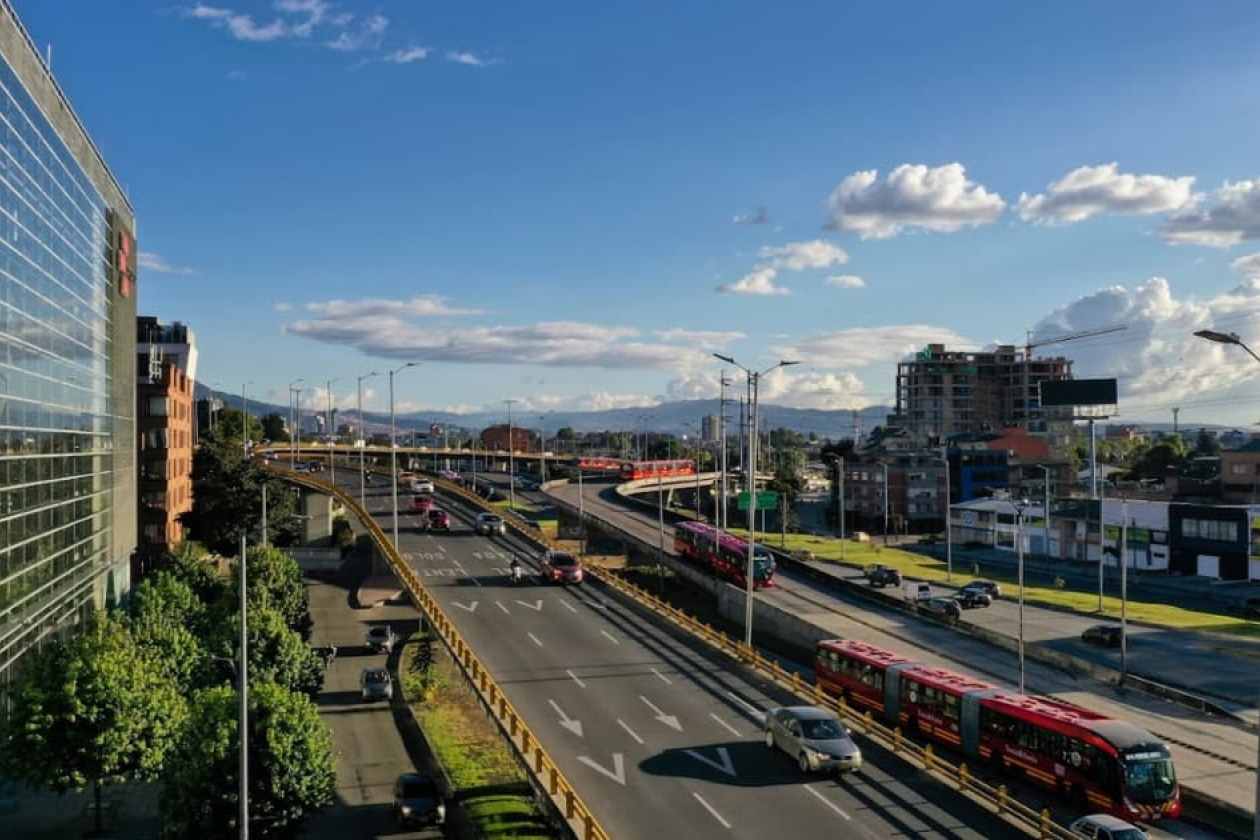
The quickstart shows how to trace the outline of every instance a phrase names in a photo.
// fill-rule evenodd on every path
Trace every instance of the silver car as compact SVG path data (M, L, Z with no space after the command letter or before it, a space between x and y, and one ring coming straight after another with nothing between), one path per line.
M862 753L853 740L846 726L831 712L812 706L772 707L765 714L765 742L768 747L777 747L796 759L802 772L855 773L861 768L863 761Z
M362 700L373 700L377 699L392 700L393 696L393 681L387 669L380 667L370 666L362 670L360 682Z
M495 535L501 536L505 534L506 526L502 517L494 513L483 512L477 515L474 525L474 529L476 533L488 536Z
M1105 814L1093 814L1081 818L1072 823L1069 830L1075 835L1093 840L1146 840L1147 836L1140 828L1119 818Z

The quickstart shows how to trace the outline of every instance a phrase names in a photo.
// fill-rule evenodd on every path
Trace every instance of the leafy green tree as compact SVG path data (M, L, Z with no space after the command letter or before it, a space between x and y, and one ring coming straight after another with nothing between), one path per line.
M171 552L159 558L155 566L155 572L168 571L176 578L188 584L200 602L204 605L212 604L219 599L227 583L210 560L210 554L203 545L192 540L184 540Z
M1203 456L1212 457L1219 456L1221 449L1221 445L1216 436L1206 428L1201 428L1198 433L1193 451L1191 453L1192 456Z
M278 412L270 412L261 418L262 437L271 441L276 442L287 439L288 435L284 418Z
M280 613L270 604L251 604L248 611L248 672L251 686L260 683L273 683L314 698L322 688L324 679L324 665L317 652L304 642L300 634L288 626ZM217 660L237 661L239 653L239 611L224 616L207 639L206 646ZM227 672L222 668L217 668L218 679L202 684L207 685L222 681Z
M65 792L93 784L99 832L102 786L134 779L153 780L161 771L188 712L178 684L171 679L149 648L135 644L124 624L100 612L87 632L67 643L54 642L35 655L12 695L12 706L3 744L5 768L9 774L33 787Z
M1131 480L1153 480L1162 482L1169 473L1182 473L1189 461L1185 443L1180 437L1169 437L1160 440L1146 449L1133 461L1127 476Z
M280 480L271 478L263 467L253 460L242 457L239 441L221 435L221 427L212 435L208 436L194 454L193 465L194 500L192 510L182 516L181 521L189 531L189 537L204 544L215 552L229 557L237 552L241 530L256 535L261 527L263 486L268 488L269 541L282 544L292 534L295 497Z
M249 745L248 754L250 831L253 836L269 838L294 838L309 815L332 803L335 786L334 757L331 734L310 699L269 682L251 687L249 698ZM172 759L160 800L163 837L235 838L238 834L239 741L237 734L238 700L231 686L220 686L199 692L192 701L192 712Z
M242 433L243 425L246 421L245 416L241 410L225 407L218 412L214 430L203 436L203 442L207 439L234 446L237 452L241 452L243 438ZM262 433L262 425L254 415L250 414L247 419L249 439L255 441L261 439Z
M182 688L187 689L193 684L193 676L201 667L203 653L201 641L207 634L206 617L207 605L199 599L191 584L166 569L143 580L132 592L126 623L135 642L147 651Z
M247 551L247 592L250 611L258 607L270 607L278 613L288 627L300 633L303 638L309 638L312 622L309 606L309 599L301 569L295 560L272 546L254 546ZM232 585L232 604L236 603L238 587ZM239 572L233 575L234 582L239 582Z

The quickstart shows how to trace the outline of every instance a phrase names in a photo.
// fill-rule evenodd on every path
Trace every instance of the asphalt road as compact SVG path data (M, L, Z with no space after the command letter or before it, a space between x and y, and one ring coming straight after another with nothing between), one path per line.
M689 639L678 636L637 609L608 596L596 585L558 589L534 583L513 588L505 571L513 549L526 554L527 567L536 568L532 551L507 539L492 540L471 534L471 513L448 501L456 523L452 534L421 533L413 516L400 514L400 549L613 837L818 837L839 832L850 837L995 838L1021 836L1004 823L860 738L868 762L861 775L838 780L804 777L789 756L769 750L762 741L761 710L790 699ZM390 507L389 488L376 487L369 499L369 510L388 523Z

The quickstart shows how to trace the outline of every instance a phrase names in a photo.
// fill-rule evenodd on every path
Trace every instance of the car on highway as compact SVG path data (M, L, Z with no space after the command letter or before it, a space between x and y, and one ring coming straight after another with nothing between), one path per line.
M436 780L430 776L413 772L400 775L395 782L393 793L393 807L396 820L400 828L426 824L443 825L446 817L446 808L440 788Z
M584 577L584 570L580 561L577 557L567 552L556 550L545 551L540 559L539 566L539 575L544 583L565 584L582 584Z
M435 487L432 481L424 479L413 480L410 487L412 494L431 494L435 493Z
M992 600L998 599L1001 595L1001 586L997 582L986 579L975 579L965 585L964 589L973 588L980 590L989 595Z
M982 588L971 583L959 589L954 598L963 609L986 607L992 605L992 596Z
M1118 647L1121 642L1121 628L1116 625L1100 624L1086 628L1081 635L1081 640L1088 644L1093 644L1105 647Z
M451 518L447 511L437 508L430 508L427 512L429 530L440 531L449 531L451 527Z
M445 480L457 483L462 482L462 477L460 473L454 470L444 469L439 471L438 475Z
M477 514L474 523L474 531L478 534L488 536L492 536L496 535L501 536L506 533L506 524L502 517L495 513L485 512Z
M365 647L372 652L390 654L398 639L391 627L387 625L371 625L365 635Z
M780 749L796 760L801 772L855 773L862 767L863 759L861 751L854 742L848 729L833 713L813 706L770 707L765 713L764 737L767 747Z
M943 597L938 596L927 599L919 604L924 610L930 613L942 615L955 620L961 616L962 608L958 601L955 598Z
M363 700L393 700L393 681L387 669L380 666L367 666L361 673L360 683L361 689L361 696Z
M898 586L902 584L901 574L899 570L880 564L872 564L865 567L864 572L869 584L873 586L882 587L889 585Z
M1119 818L1106 814L1092 814L1080 818L1071 823L1069 829L1074 835L1092 840L1147 840L1147 834L1136 826Z
M410 503L410 508L411 512L426 512L433 508L434 504L433 496L429 494L417 494L412 496Z

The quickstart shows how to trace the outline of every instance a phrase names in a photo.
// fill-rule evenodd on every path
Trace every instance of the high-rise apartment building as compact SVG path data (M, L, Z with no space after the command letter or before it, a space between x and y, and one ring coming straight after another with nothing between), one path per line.
M182 323L162 324L156 318L144 316L137 320L137 430L139 478L138 545L132 572L134 578L151 570L154 558L177 546L183 540L183 528L178 518L192 508L192 469L194 426L193 390L197 359L194 332Z
M50 637L74 632L95 610L122 598L130 587L129 562L136 545L135 377L136 257L135 213L8 1L0 0L0 699L20 671L24 656Z
M1047 437L1054 448L1065 444L1070 435L1072 418L1070 407L1041 407L1039 397L1040 382L1071 378L1071 361L1063 357L1041 358L1027 356L1024 350L1007 344L988 351L947 351L942 344L929 344L910 360L899 362L896 380L896 408L888 423L907 430L918 440L943 439L955 434L999 430L1009 427L1023 427L1029 434Z

